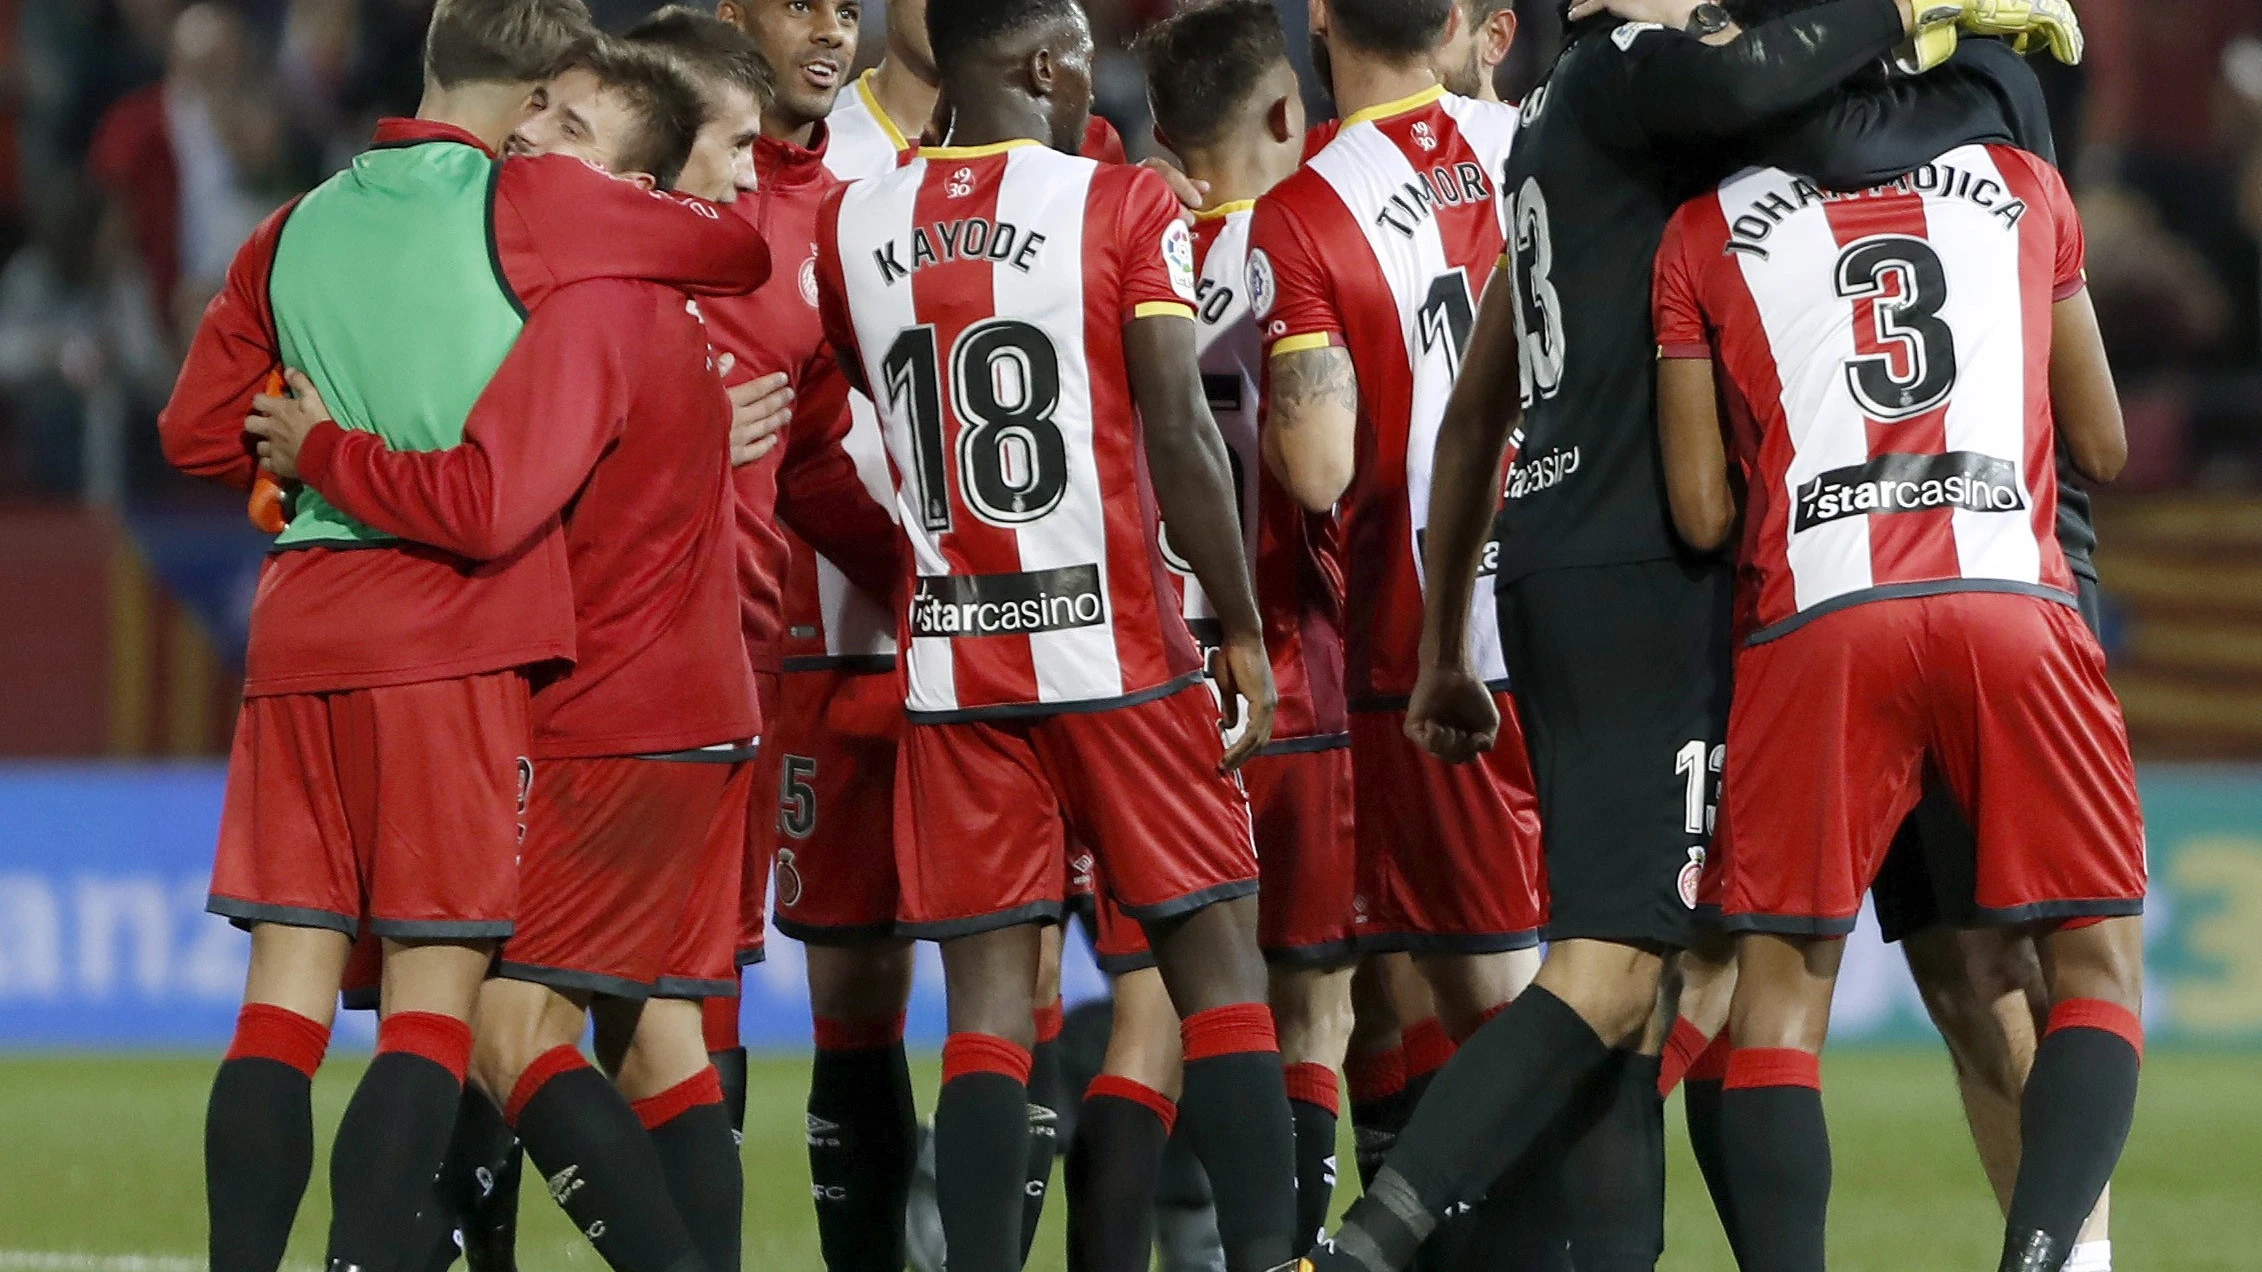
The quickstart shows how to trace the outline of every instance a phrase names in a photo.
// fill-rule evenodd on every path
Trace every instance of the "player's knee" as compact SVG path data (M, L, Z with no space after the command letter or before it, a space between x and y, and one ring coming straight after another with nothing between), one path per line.
M2143 966L2141 917L2111 918L2084 926L2059 929L2042 939L2049 968L2053 1001L2092 997L2113 1003L2134 1012L2141 1012Z
M824 1019L861 1022L890 1019L907 1009L911 988L914 953L909 943L889 941L830 947L808 947L807 970L813 1015Z
M1334 1067L1340 1064L1355 1028L1347 972L1297 969L1273 972L1270 998L1283 1060L1286 1064L1311 1063Z
M1550 953L1537 982L1572 1008L1607 1044L1622 1045L1637 1039L1654 1014L1665 961L1658 954L1641 948L1609 942L1583 940L1560 942Z
M576 1045L586 1018L584 1007L545 987L520 981L497 980L481 992L473 1019L474 1045L470 1069L470 1079L500 1105L508 1101L521 1075L540 1055L556 1047Z

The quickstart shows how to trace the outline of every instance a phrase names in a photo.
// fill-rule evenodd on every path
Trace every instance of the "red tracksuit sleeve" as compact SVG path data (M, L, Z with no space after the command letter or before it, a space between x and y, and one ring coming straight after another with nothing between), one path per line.
M269 216L235 254L222 288L204 312L169 400L157 419L161 442L167 461L183 472L249 490L258 469L254 453L246 446L243 426L253 399L280 363L267 287L283 225L296 201Z
M819 307L826 347L831 349L847 385L870 396L856 340L847 296L838 237L842 198L848 186L844 183L828 194L821 206L816 227Z
M300 478L349 514L377 529L478 561L502 557L522 547L561 513L609 445L619 436L634 397L640 352L652 325L654 299L646 285L601 279L561 290L530 317L509 354L475 404L459 445L442 451L391 451L377 435L323 423L309 434L299 456Z
M778 481L778 515L808 545L840 568L853 584L878 599L892 597L907 570L905 541L895 521L866 487L844 442L850 423L846 384L829 345L817 349L803 375Z
M700 199L646 190L579 159L552 155L506 159L497 182L493 215L497 258L505 278L527 309L538 309L556 289L595 278L633 279L666 284L697 295L739 295L758 287L769 275L770 261L766 244L753 224Z

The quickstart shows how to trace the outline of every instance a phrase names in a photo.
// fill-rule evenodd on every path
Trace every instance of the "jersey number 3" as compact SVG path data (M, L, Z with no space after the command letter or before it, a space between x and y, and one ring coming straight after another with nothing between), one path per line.
M1060 399L1060 370L1056 347L1041 329L1022 320L992 319L967 328L951 346L949 379L954 413L961 423L956 449L960 492L976 516L991 525L1012 526L1034 521L1055 510L1067 490L1068 468L1064 437L1052 418ZM882 365L888 410L908 413L916 460L914 471L921 524L928 532L948 532L953 524L937 338L931 324L903 330L889 348Z
M1837 296L1856 302L1856 347L1865 350L1845 362L1845 378L1853 397L1870 417L1881 422L1898 422L1931 412L1947 400L1956 384L1957 364L1953 329L1939 316L1947 298L1946 274L1939 256L1925 240L1902 236L1879 236L1858 241L1846 248L1835 263L1834 279Z

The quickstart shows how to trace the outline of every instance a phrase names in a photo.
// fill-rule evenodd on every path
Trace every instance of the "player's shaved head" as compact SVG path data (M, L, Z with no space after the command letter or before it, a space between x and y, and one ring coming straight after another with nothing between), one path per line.
M1325 5L1329 37L1379 57L1398 60L1426 59L1445 35L1455 13L1457 0L1315 0L1315 8Z
M1043 138L1056 149L1074 153L1089 121L1093 48L1088 20L1077 0L929 0L927 15L929 40L941 77L943 105L953 114L953 138L961 136L961 125L974 120L977 132L1014 136L1032 113L1044 116Z
M1246 124L1248 114L1271 104L1265 89L1273 71L1290 66L1286 33L1271 0L1220 0L1178 13L1148 29L1134 46L1148 82L1149 99L1156 124L1174 149L1204 149Z
M551 78L595 32L583 0L438 0L425 36L424 67L426 78L444 90L474 83L529 85Z

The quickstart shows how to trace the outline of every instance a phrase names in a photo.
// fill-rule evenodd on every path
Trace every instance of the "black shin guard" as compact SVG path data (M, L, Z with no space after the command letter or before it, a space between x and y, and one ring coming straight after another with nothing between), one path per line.
M876 1047L817 1051L813 1059L807 1117L807 1141L821 1252L827 1272L900 1272L905 1263L904 1210L918 1149L916 1114L905 1052L899 1041Z
M541 1172L552 1197L611 1268L619 1272L707 1272L669 1192L663 1167L651 1138L619 1091L592 1067L575 1062L539 1083L518 1109L515 1125L529 1157Z
M259 1056L245 1056L224 1061L215 1076L209 1100L205 1136L206 1183L210 1226L209 1260L212 1272L274 1272L282 1260L296 1213L311 1174L314 1150L309 1076L287 1063Z
M1295 1138L1296 1168L1296 1254L1301 1255L1321 1233L1331 1209L1334 1186L1336 1182L1338 1115L1335 1110L1313 1102L1291 1099L1289 1106Z
M1743 1272L1820 1272L1824 1268L1826 1219L1831 1177L1831 1157L1820 1089L1806 1085L1731 1086L1722 1096L1722 1150L1727 1179L1738 1201L1739 1259Z
M1562 1181L1567 1208L1572 1261L1581 1272L1653 1272L1664 1246L1665 1175L1662 1098L1658 1093L1660 1059L1627 1051L1614 1052L1595 1097L1598 1104L1563 1158Z
M708 1272L739 1272L743 1213L743 1176L736 1135L724 1103L699 1103L649 1130L672 1200Z
M426 1056L406 1051L382 1052L372 1061L341 1119L333 1145L330 1175L333 1211L327 1249L330 1261L367 1269L420 1266L427 1251L418 1247L423 1232L416 1217L429 1206L433 1183L451 1140L462 1084L454 1072Z
M1020 1266L1021 1214L1028 1159L1027 1089L1024 1082L998 1072L979 1070L951 1077L942 1086L935 1112L936 1194L952 1272L1017 1272Z
M1686 1078L1681 1085L1687 1125L1692 1150L1731 1249L1741 1262L1740 1234L1733 1193L1723 1160L1722 1121L1723 1080L1719 1078Z
M1230 1052L1187 1061L1184 1067L1184 1089L1180 1107L1194 1148L1209 1177L1215 1199L1219 1232L1229 1272L1266 1272L1297 1257L1300 1245L1297 1220L1295 1142L1280 1058L1276 1050Z
M2021 1104L2022 1159L2007 1222L2001 1272L2057 1272L2071 1252L2075 1239L2112 1173L2129 1133L2138 1089L2141 1055L2128 1036L2135 1033L2133 1016L2124 1023L2125 1031L2063 1023L2064 1004L2038 1048Z
M1157 1191L1171 1126L1162 1113L1168 1106L1155 1092L1130 1090L1133 1084L1103 1077L1083 1102L1064 1175L1068 1207L1068 1272L1146 1272L1152 1261Z

